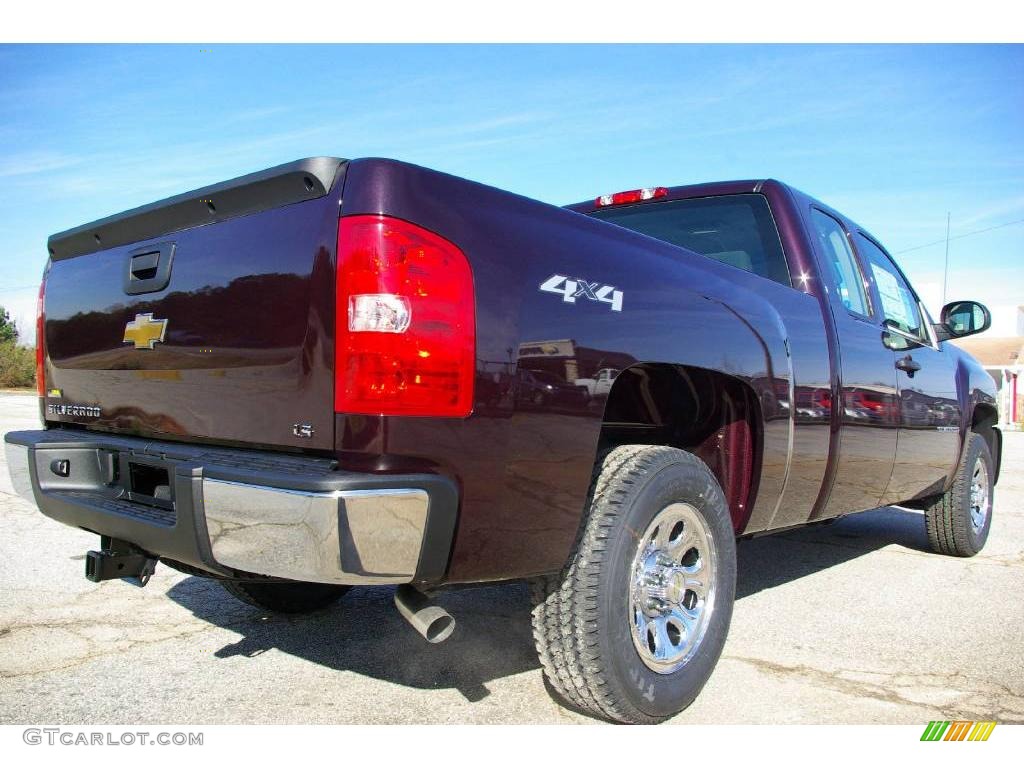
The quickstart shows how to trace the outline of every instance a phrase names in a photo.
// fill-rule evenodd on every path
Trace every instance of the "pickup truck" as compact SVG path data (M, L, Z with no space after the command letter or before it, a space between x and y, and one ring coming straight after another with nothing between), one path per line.
M605 368L600 370L596 373L594 378L582 378L574 380L576 385L586 387L588 394L592 397L605 397L609 394L612 385L619 372L617 369Z
M654 724L680 711L695 699L719 659L733 611L737 538L814 523L887 504L918 508L934 550L959 557L977 554L988 537L1001 452L993 381L974 359L945 341L986 330L990 313L975 301L953 301L935 322L877 238L839 212L774 179L627 190L562 208L391 159L305 159L167 199L53 235L38 304L38 380L43 430L8 432L5 448L15 488L51 519L100 535L100 546L86 557L86 577L146 582L157 563L220 581L231 594L268 612L324 609L351 587L394 584L397 609L428 641L440 642L454 630L454 620L434 598L446 587L517 579L531 583L535 644L550 687L564 702L605 720ZM523 370L541 371L569 384L604 367L619 370L600 409L519 397Z

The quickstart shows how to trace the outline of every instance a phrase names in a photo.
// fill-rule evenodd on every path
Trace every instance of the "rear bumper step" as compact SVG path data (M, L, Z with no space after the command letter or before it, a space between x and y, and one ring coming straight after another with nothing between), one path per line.
M367 584L434 583L443 577L451 547L458 502L455 483L439 474L375 475L337 470L334 460L162 442L75 430L39 430L7 433L4 443L14 489L48 516L63 523L132 544L149 555L167 558L224 576L256 575L305 581L356 585Z

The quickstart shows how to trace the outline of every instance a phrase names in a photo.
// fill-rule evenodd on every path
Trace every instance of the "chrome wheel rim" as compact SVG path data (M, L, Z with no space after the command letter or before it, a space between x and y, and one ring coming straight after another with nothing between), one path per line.
M633 643L640 658L649 669L660 674L670 674L685 665L699 649L714 610L717 568L717 558L714 539L701 514L691 504L673 503L661 510L653 519L640 539L632 565L629 618Z
M970 514L973 531L977 533L983 528L990 512L991 502L989 488L988 470L980 456L975 463L972 474L970 497Z

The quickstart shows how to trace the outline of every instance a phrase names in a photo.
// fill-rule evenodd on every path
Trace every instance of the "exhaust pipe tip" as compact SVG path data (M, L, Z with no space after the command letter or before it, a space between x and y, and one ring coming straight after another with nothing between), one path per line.
M416 631L429 642L433 644L444 642L455 630L455 619L444 609L432 602L430 598L409 585L399 585L395 592L394 600L399 612Z

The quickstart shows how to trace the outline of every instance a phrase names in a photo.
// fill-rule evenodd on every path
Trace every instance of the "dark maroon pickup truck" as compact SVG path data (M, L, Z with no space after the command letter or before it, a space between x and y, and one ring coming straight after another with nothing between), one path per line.
M688 706L713 671L731 621L736 573L735 538L824 520L893 503L920 509L936 551L970 557L986 543L1001 452L993 381L970 356L943 342L987 329L990 314L976 301L954 302L935 324L879 241L840 213L777 181L741 181L621 192L563 209L391 159L316 158L298 161L148 205L52 236L39 305L39 391L44 430L7 433L6 451L16 489L52 519L99 534L102 546L86 557L88 578L146 581L157 562L220 581L231 594L269 611L322 609L354 585L395 584L398 610L432 643L448 637L455 622L432 598L444 586L528 578L533 586L535 642L550 685L571 705L612 721L658 722Z

